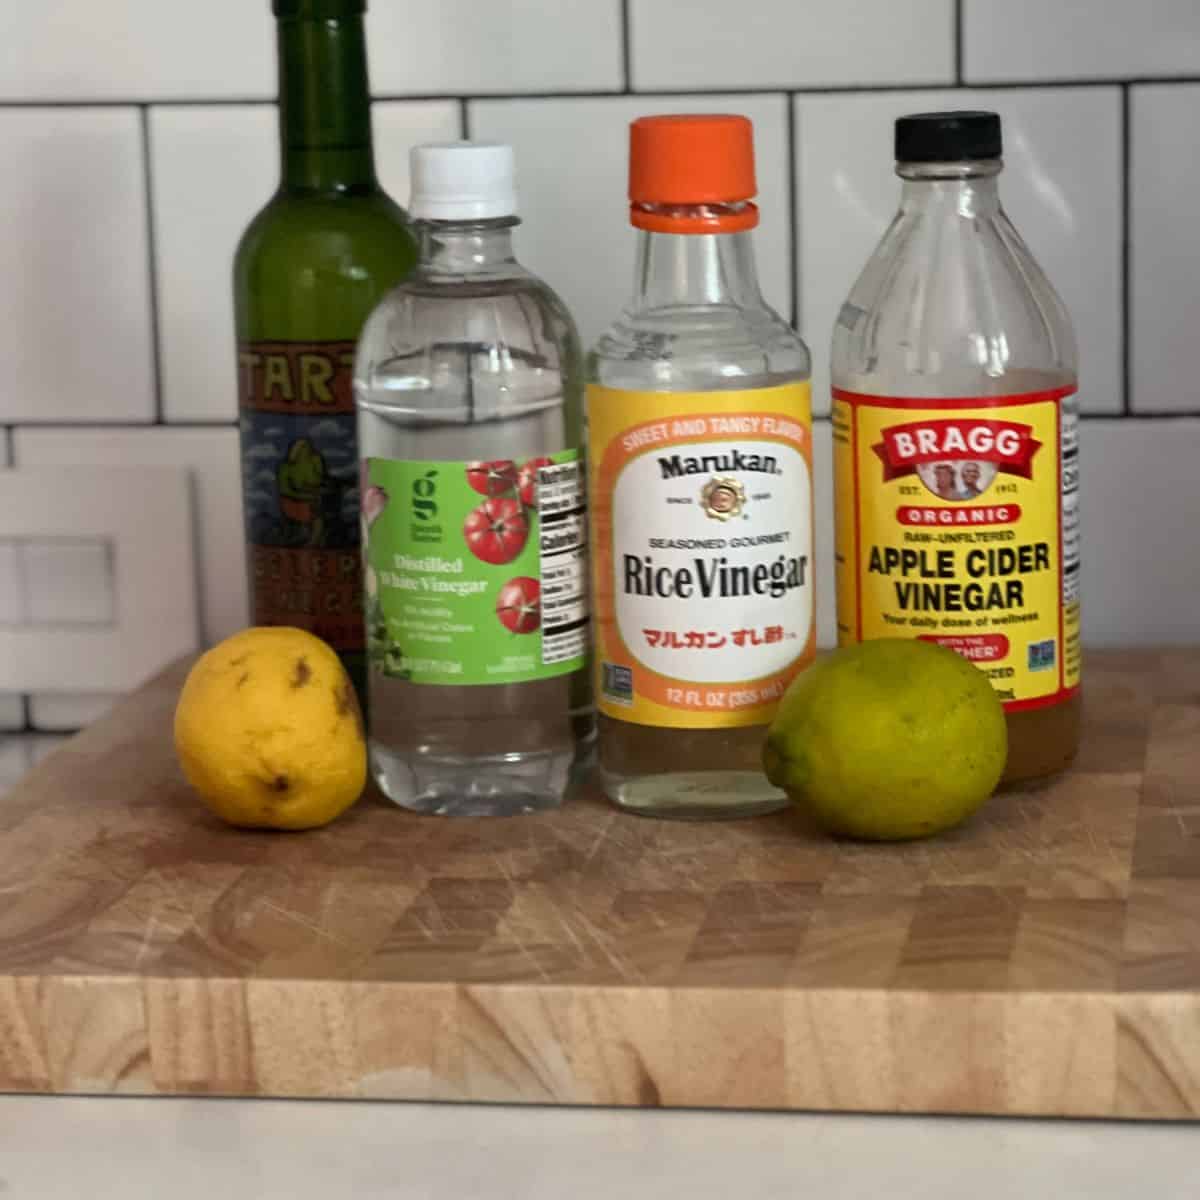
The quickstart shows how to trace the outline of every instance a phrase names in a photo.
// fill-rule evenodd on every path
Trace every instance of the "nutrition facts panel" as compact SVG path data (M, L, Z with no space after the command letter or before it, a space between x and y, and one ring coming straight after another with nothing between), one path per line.
M1062 437L1061 452L1063 604L1068 605L1077 603L1079 598L1080 552L1079 491L1078 415L1063 410L1061 424Z
M566 661L584 654L587 648L588 616L587 563L587 527L583 464L577 460L543 467L538 471L538 503L540 518L540 544L542 631L542 662L547 665Z

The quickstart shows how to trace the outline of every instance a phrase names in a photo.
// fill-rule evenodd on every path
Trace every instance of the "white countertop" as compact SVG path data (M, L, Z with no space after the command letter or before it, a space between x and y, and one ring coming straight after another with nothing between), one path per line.
M1195 1125L533 1108L350 1102L28 1097L0 1097L0 1199L5 1200L344 1200L760 1200L1130 1200L1194 1200L1200 1192L1200 1130Z

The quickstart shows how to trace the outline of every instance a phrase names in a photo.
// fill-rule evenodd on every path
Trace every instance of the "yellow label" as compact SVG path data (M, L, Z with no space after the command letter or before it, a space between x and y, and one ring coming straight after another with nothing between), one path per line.
M640 392L588 386L588 405L597 691L600 711L619 720L655 726L714 728L768 723L786 686L815 651L812 534L811 419L809 384L805 382L743 391L682 393Z
M1078 492L1078 419L1062 402L1074 388L996 397L938 400L867 396L834 389L833 417L836 500L836 568L840 644L876 638L915 637L949 646L985 671L1008 711L1035 708L1063 701L1079 687L1080 674Z

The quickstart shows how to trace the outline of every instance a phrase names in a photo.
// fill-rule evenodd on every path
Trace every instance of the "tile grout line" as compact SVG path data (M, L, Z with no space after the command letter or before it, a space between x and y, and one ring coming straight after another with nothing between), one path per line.
M956 85L932 79L920 82L855 82L806 87L783 81L769 85L755 84L716 87L630 88L464 92L373 93L374 102L414 102L477 100L606 99L632 94L650 97L755 95L788 92L799 96L853 93L897 93L936 90ZM48 99L0 100L0 111L45 108L72 108L269 107L277 102L270 96L202 97L137 97L54 100ZM1113 75L1084 78L1022 78L963 81L957 85L966 90L1078 90L1119 86L1200 83L1200 73L1156 76Z
M1121 87L1121 106L1120 129L1122 163L1121 190L1121 273L1122 327L1122 371L1123 375L1122 412L1127 418L1132 412L1132 349L1133 327L1131 307L1131 219L1132 211L1131 188L1131 87L1126 84Z
M798 222L799 212L797 170L798 160L796 136L795 98L789 93L785 98L786 109L785 124L787 143L786 159L787 165L788 247L792 288L790 311L790 325L799 333L801 316L800 301L801 278L800 249L801 243ZM810 359L813 348L809 345Z
M963 10L964 0L955 0L953 26L955 84L960 87L964 85L964 39Z
M115 430L150 430L159 429L203 431L237 430L237 418L205 420L169 420L160 425L150 421L115 420L107 421L94 419L88 420L56 421L18 421L8 427L13 435L22 430L34 432L85 432L91 434ZM1189 409L1140 409L1129 414L1129 420L1200 420L1200 408ZM1087 420L1105 420L1120 419L1124 416L1119 409L1108 412L1083 412L1081 418Z
M165 424L162 368L161 333L159 314L158 261L155 221L155 212L149 119L149 105L142 104L139 109L139 115L143 161L143 181L147 230L152 380L154 391L154 425Z
M1139 422L1158 423L1177 421L1190 421L1200 419L1200 409L1178 410L1153 409L1132 411L1116 410L1109 412L1081 412L1080 416L1083 421L1100 420L1113 420L1131 424Z
M216 418L210 420L190 419L157 421L153 420L118 419L108 420L96 419L52 421L48 420L23 420L16 422L10 427L14 436L19 430L46 431L85 430L91 432L101 432L107 430L148 430L160 428L204 430L237 429L238 417L228 419Z
M632 50L631 37L630 0L620 0L620 10L621 40L620 44L621 54L623 86L622 90L625 95L633 93L631 59Z

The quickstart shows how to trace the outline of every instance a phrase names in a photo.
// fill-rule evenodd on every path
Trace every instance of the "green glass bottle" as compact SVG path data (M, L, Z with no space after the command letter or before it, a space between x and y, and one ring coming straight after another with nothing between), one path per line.
M234 280L245 523L253 624L300 626L323 638L341 655L362 698L365 691L356 423L352 384L355 344L365 320L383 295L412 269L417 249L404 212L380 188L374 168L363 18L367 0L273 0L278 27L282 172L278 190L245 231L235 255Z

